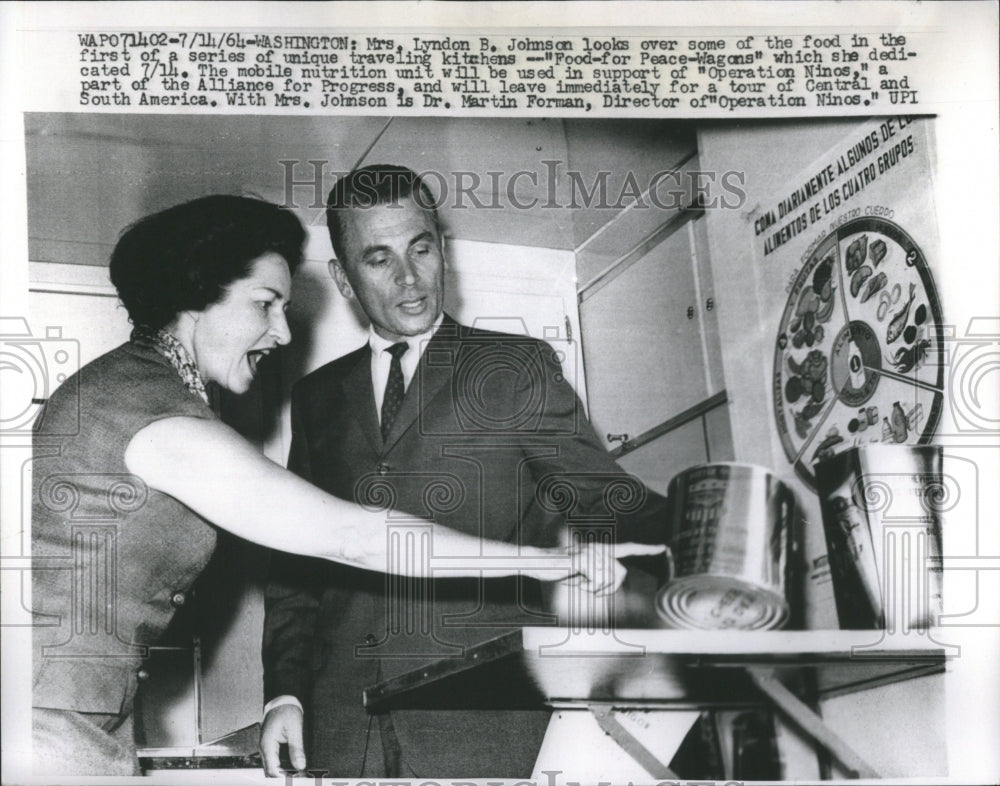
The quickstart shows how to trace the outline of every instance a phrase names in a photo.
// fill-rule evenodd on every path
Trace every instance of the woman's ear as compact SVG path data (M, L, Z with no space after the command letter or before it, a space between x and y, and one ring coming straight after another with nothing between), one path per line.
M175 322L181 330L197 325L200 319L202 312L199 310L187 310L178 313Z
M197 310L180 311L175 317L165 328L170 333L190 352L193 346L193 336L202 312Z

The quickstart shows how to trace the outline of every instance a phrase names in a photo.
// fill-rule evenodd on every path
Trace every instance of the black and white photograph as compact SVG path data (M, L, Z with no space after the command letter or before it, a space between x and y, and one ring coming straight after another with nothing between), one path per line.
M500 7L437 3L332 4L230 4L234 12L176 4L50 4L68 15L58 24L36 3L12 3L1 18L23 70L4 55L4 230L0 436L3 483L3 783L263 783L302 777L320 783L506 783L995 782L997 714L1000 322L997 204L996 4L959 2L947 23L942 3L857 4L775 4L804 12L798 21L755 3L538 3L516 23ZM970 43L951 80L941 57L966 35Z

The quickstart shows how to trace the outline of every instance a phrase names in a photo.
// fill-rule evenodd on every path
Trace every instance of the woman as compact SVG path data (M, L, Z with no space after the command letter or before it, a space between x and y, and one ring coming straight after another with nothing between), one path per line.
M42 567L33 573L34 608L53 623L34 630L33 735L37 771L126 776L138 773L130 714L144 646L154 643L165 628L178 601L205 566L214 548L217 526L266 547L323 558L373 570L387 570L385 512L367 510L323 492L271 462L214 415L204 387L210 382L238 394L248 390L263 358L291 339L286 319L292 274L300 261L304 229L290 212L257 199L211 195L142 219L123 233L110 259L111 278L135 328L130 341L84 367L53 394L38 421L33 469L33 555ZM492 555L538 559L539 567L519 572L542 579L559 578L554 552L503 543L490 550ZM437 526L433 534L436 556L480 555L480 539ZM583 577L596 592L612 588L614 579L604 572L605 555L594 546ZM420 576L424 566L407 560L398 570ZM473 559L464 575L480 575ZM634 547L630 553L648 552L650 547Z

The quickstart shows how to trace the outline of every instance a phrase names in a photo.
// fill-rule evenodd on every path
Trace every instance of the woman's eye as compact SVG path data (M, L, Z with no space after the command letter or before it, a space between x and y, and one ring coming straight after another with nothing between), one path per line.
M265 312L269 311L274 301L257 301L257 304L260 309Z

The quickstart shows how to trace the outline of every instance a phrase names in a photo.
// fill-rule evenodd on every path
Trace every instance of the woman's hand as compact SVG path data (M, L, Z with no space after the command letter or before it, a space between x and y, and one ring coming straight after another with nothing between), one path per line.
M585 540L578 538L569 548L539 549L541 558L537 567L524 573L542 581L555 581L571 587L579 587L598 596L610 595L617 591L625 579L626 569L618 560L631 556L663 553L666 549L665 544L614 543L607 541Z
M666 549L665 544L652 544L597 542L578 542L568 550L573 568L569 576L563 580L570 586L579 586L599 596L610 595L617 591L624 581L627 570L618 560L631 556L663 553Z

